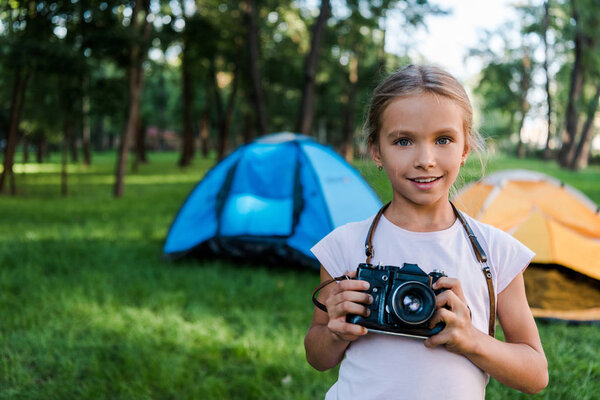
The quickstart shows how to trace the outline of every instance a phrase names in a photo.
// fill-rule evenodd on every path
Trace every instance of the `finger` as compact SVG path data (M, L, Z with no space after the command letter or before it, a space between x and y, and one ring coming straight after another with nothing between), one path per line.
M449 310L445 308L439 308L429 320L429 329L433 329L436 325L442 322L446 325L451 325L456 319L456 314Z
M443 331L426 339L424 342L425 347L429 348L433 348L444 344L445 343L445 339L443 335Z
M450 291L445 291L435 296L437 297L436 298L436 308L441 308L446 307L453 310L453 306L457 303L455 302L460 302L460 300L454 292Z
M470 311L467 305L464 300L460 299L454 292L450 291L444 291L436 296L436 308L440 309L444 308L449 309L456 313L462 317L468 315L470 320Z
M434 290L445 289L452 291L462 300L465 301L464 295L461 284L459 280L455 278L445 277L440 277L433 285Z
M362 280L356 280L353 279L349 280L341 280L337 286L341 290L365 291L368 290L370 286L369 282Z
M338 302L347 301L364 304L372 304L374 298L369 294L364 292L350 291L343 291L336 295L336 300L340 300Z
M357 270L352 270L354 271L350 271L343 274L351 278L355 278L357 274Z
M328 326L329 330L336 334L336 335L344 337L349 335L358 337L364 335L368 333L368 329L360 325L348 323L343 319L334 319L329 321Z
M370 315L370 310L364 306L353 302L345 301L336 305L331 308L331 313L335 318L349 314L361 315L367 317Z

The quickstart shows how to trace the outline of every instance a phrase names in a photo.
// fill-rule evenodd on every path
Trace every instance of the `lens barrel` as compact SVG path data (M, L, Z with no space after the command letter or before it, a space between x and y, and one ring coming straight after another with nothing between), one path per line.
M396 288L391 297L391 302L393 314L397 319L406 324L413 325L422 324L431 318L435 310L435 294L431 288L421 282L412 281L404 283Z

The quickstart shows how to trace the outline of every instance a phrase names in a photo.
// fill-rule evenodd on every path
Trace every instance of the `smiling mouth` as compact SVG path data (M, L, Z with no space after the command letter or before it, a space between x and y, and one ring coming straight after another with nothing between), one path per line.
M407 178L410 180L417 183L430 183L438 180L442 178L440 177L429 177L425 178Z

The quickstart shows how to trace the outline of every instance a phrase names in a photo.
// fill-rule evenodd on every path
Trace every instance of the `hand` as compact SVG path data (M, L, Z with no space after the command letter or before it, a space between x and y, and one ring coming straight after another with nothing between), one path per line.
M471 322L471 313L468 306L459 280L447 277L441 277L434 285L434 289L447 289L436 296L436 311L430 321L430 328L441 322L445 322L445 328L439 333L427 339L424 343L426 347L432 348L443 344L450 351L455 353L464 354L470 352L474 348L477 332Z
M352 341L363 335L367 334L368 330L364 327L359 325L346 322L346 315L349 314L361 315L366 317L370 314L370 310L361 304L371 304L373 301L372 296L361 291L368 290L370 284L366 281L360 280L343 280L338 282L332 290L325 303L328 311L329 321L327 327L337 339L344 341ZM345 274L351 277L356 277L356 271Z

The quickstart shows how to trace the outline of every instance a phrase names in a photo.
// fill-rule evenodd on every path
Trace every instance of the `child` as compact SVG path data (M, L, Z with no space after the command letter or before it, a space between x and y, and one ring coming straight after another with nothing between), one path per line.
M436 296L436 310L432 317L430 327L444 321L445 329L425 340L371 333L363 326L346 322L346 314L367 316L369 311L365 306L374 300L365 291L370 286L365 280L344 280L325 286L317 298L326 305L327 313L315 307L312 323L305 337L306 360L317 370L327 370L341 363L338 380L327 393L326 399L484 399L489 376L510 387L529 393L540 392L548 383L547 364L537 329L526 300L522 272L535 254L509 235L462 214L487 256L494 290L489 290L473 247L448 198L450 189L472 148L477 148L481 138L472 128L472 109L466 92L454 77L436 67L411 65L391 75L375 89L366 124L371 156L380 171L384 169L393 188L393 198L377 224L372 237L373 253L370 263L401 266L405 263L417 264L426 274L438 269L444 270L447 276L439 279L433 288L446 289ZM355 278L357 264L365 262L365 239L373 221L371 217L366 221L348 224L335 230L313 247L312 251L322 264L321 282L346 274ZM487 334L491 313L490 300L494 300L506 342L499 341Z

